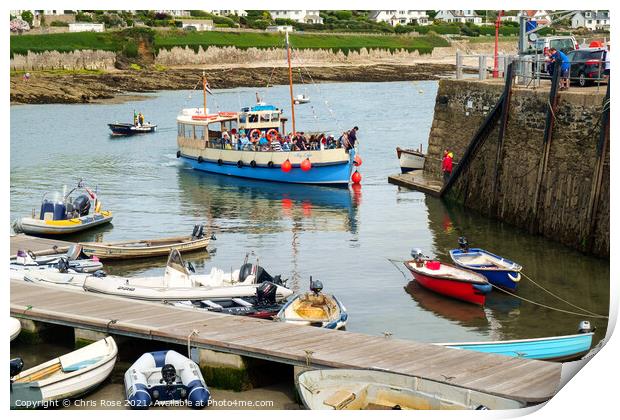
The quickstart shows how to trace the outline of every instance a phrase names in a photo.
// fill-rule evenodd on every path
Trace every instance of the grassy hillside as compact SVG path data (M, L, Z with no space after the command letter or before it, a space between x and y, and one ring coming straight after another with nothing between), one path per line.
M283 34L244 32L191 32L172 30L153 33L145 30L122 31L99 33L91 32L10 36L10 54L24 54L28 51L38 52L55 50L62 52L85 49L115 51L135 50L136 37L148 38L148 45L156 51L163 48L168 49L177 46L188 46L197 50L201 46L234 46L240 48L268 48L285 46ZM367 48L396 49L417 50L421 53L431 53L434 47L448 46L448 41L432 34L418 37L390 35L344 35L310 34L291 34L291 44L297 49L324 49L341 50L345 52Z

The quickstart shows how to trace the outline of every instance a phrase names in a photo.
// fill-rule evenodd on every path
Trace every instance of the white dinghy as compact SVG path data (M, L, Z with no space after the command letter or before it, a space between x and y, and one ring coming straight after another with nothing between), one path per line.
M118 350L115 342L111 336L72 352L49 361L20 373L23 362L19 359L11 360L11 408L32 408L45 407L49 402L70 398L76 398L90 391L102 383L110 374L114 367Z
M276 296L277 301L281 301L291 295L292 291L283 286L278 276L272 277L257 265L244 264L240 270L228 274L214 267L209 275L190 275L178 250L172 249L163 277L126 278L113 276L102 277L88 276L84 282L84 290L91 292L120 296L135 299L155 301L167 301L208 300L215 301L222 299L228 300L234 298L255 297L257 289L263 281L271 281L277 285Z
M336 369L304 371L296 377L296 385L300 396L306 408L313 409L336 410L480 410L516 409L525 407L525 403L469 389L417 377L376 370Z

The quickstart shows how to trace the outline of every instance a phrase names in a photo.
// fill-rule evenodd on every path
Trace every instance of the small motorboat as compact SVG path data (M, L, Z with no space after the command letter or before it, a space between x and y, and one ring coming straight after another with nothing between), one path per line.
M111 222L113 218L112 213L101 209L101 203L98 199L96 193L81 182L67 194L63 193L62 198L53 199L46 199L47 192L44 196L38 217L36 217L34 208L31 217L23 217L16 220L13 225L14 230L17 234L21 232L36 236L43 235L55 235L76 233L100 225ZM71 194L80 190L84 190L73 200ZM91 200L93 209L91 213Z
M130 407L134 409L145 409L159 401L186 401L191 408L204 408L209 404L210 394L198 365L188 358L173 350L144 353L126 372L124 377L126 397Z
M12 341L18 336L21 331L21 325L20 321L16 318L10 317L9 325L10 337L10 341Z
M308 103L310 102L310 98L304 94L299 94L294 97L294 100L295 104L303 104Z
M276 284L276 300L281 301L294 293L285 287L279 276L271 277L262 267L245 262L241 269L231 273L227 273L214 267L209 275L189 275L193 268L191 264L185 265L178 250L172 249L163 277L140 277L129 278L114 276L89 276L84 279L83 287L85 291L107 294L135 299L167 302L178 301L210 300L215 301L236 298L254 297L260 284L267 281Z
M107 124L112 132L111 135L114 136L129 136L137 134L141 134L152 133L156 131L157 125L153 125L149 123L139 124L138 125L130 123L120 123L116 122Z
M481 352L499 354L504 356L553 361L568 361L575 360L588 352L591 347L594 333L594 330L588 321L582 321L579 326L579 330L578 334L562 336L502 341L480 342L452 343L434 343L442 346Z
M426 259L419 250L413 250L411 255L415 258L404 263L406 267L410 270L415 280L422 286L437 293L456 299L483 306L485 302L486 296L492 289L492 287L484 276L468 270L464 270L448 264L437 261L431 261Z
M450 255L455 264L463 268L474 271L486 277L490 283L496 286L509 291L515 291L521 278L520 272L522 268L519 264L479 248L470 248L466 238L461 236L459 239L459 248L450 250Z
M76 398L87 393L98 386L110 375L114 367L118 350L113 337L107 337L99 341L22 372L23 364L20 359L11 360L11 387L10 396L12 409L19 408L33 408L42 407L48 402L71 398Z
M402 149L398 147L396 148L397 156L398 157L401 169L401 173L406 173L415 170L420 170L424 169L425 155L422 151L422 147L421 144L419 150L409 149Z
M93 273L102 269L104 265L97 259L80 259L81 251L80 245L72 245L66 254L61 254L45 256L37 256L30 251L18 250L16 258L10 260L10 268L16 270L21 270L56 269L63 273L69 270L80 273Z
M280 310L283 306L283 302L278 302L276 294L277 290L277 285L268 281L260 283L256 290L256 297L233 298L226 300L219 300L215 302L211 300L193 301L179 301L171 302L172 306L184 307L188 307L215 312L236 315L246 316L263 319L272 319Z
M281 321L301 325L308 325L331 329L339 329L345 327L348 319L348 315L346 309L339 299L333 295L329 295L322 293L323 286L321 282L310 277L310 292L299 294L288 301L277 314L275 319Z
M206 250L209 243L216 238L211 235L205 235L203 225L195 225L194 229L191 235L157 239L130 241L104 242L88 242L80 243L83 253L88 256L95 256L102 260L117 259L147 258L156 256L169 255L172 249L176 249L180 252L187 252L199 250Z
M305 407L314 410L483 410L517 409L525 407L525 403L457 386L418 377L377 370L351 369L321 369L301 372L295 379L297 390Z

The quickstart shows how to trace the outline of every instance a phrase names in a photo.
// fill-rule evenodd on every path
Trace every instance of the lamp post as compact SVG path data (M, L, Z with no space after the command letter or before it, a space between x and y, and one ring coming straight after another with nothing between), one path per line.
M494 57L493 78L498 78L498 46L499 30L501 21L501 17L503 14L503 10L498 11L498 12L495 24L495 42Z

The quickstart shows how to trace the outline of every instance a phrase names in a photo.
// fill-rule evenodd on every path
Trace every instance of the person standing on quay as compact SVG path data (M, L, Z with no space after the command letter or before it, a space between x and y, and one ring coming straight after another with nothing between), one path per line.
M453 153L451 152L447 149L445 149L444 154L444 156L442 160L442 165L443 179L445 185L448 181L451 175L453 167Z
M611 41L607 42L607 49L605 53L604 69L604 73L608 78L609 80L610 76L610 42Z

